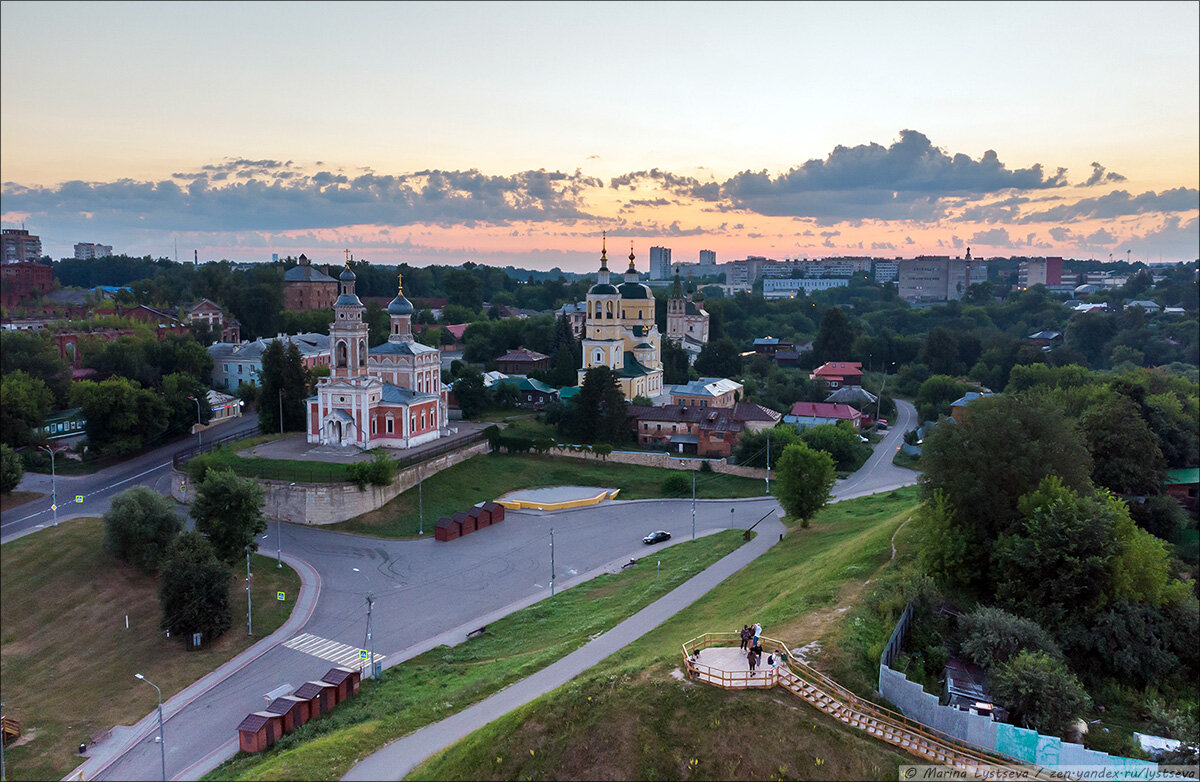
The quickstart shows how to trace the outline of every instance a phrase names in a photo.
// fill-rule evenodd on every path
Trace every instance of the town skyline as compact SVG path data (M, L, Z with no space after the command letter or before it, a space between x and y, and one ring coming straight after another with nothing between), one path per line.
M75 242L100 242L132 254L213 260L260 261L304 252L319 262L339 261L346 246L375 263L458 264L465 261L577 272L593 271L603 230L616 257L631 239L644 272L651 244L672 247L674 262L694 262L700 249L716 250L719 263L755 255L775 257L963 255L1010 255L1186 261L1200 256L1200 49L1193 33L1200 21L1195 4L763 5L511 5L313 4L281 12L272 4L44 4L3 3L2 225L30 228L52 257L68 257ZM36 56L91 29L111 44L101 52L75 46ZM1115 28L1122 31L1119 51L1098 43Z

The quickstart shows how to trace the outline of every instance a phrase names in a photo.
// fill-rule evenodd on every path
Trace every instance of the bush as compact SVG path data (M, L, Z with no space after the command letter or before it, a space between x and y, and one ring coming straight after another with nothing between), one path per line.
M691 488L691 481L689 477L679 473L675 473L666 477L661 486L661 490L664 496L671 497L680 497L690 494Z
M377 453L372 461L366 462L356 462L349 465L347 469L347 474L351 482L355 483L360 490L364 490L368 484L376 486L389 486L395 480L398 470L398 463L385 453Z
M699 470L703 473L712 473L713 469L709 461L706 460L701 462Z
M1080 682L1067 668L1064 662L1043 652L1022 651L1010 660L995 669L991 678L993 695L1008 712L1014 723L1048 735L1063 736L1079 713L1090 707L1090 699Z
M533 439L524 437L501 435L498 441L498 445L506 450L510 453L526 453L533 449Z
M22 461L20 455L15 451L4 444L0 444L0 493L10 493L18 486L23 474Z
M592 452L603 460L607 458L613 452L613 445L606 443L600 443L592 446Z
M961 644L962 652L976 664L986 669L1006 662L1024 650L1045 652L1057 658L1063 655L1049 634L1037 623L995 607L982 606L960 619Z
M497 452L500 447L501 433L500 429L497 425L493 424L485 428L483 432L488 441L490 449L493 453Z
M545 437L534 439L533 442L533 448L537 453L542 454L555 447L556 443L553 438Z
M860 444L859 436L852 426L840 424L820 424L805 429L800 435L801 439L814 449L824 451L831 456L839 469L849 468L856 461L857 451Z
M170 501L145 486L134 486L115 498L103 517L105 532L105 548L112 555L146 573L156 570L175 537L183 528L183 522L175 513Z

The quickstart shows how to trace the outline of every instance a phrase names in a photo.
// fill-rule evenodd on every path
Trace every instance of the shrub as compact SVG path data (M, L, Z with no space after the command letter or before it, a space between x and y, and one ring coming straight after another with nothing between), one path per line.
M703 473L712 473L713 469L709 461L707 460L701 462L699 470Z
M556 444L554 438L545 437L533 439L533 448L537 453L542 454L555 447Z
M15 451L4 444L0 444L0 493L10 493L18 486L23 474L23 469L20 455Z
M169 548L174 538L183 528L183 522L175 513L170 501L145 486L134 486L117 496L103 516L105 531L105 548L112 555L146 573L154 571Z
M1057 658L1063 655L1049 634L1035 622L995 607L981 606L960 620L963 653L976 664L986 669L1006 662L1023 650L1044 652Z
M684 496L690 493L691 489L691 483L690 478L677 472L666 477L662 484L661 488L663 495L670 497Z
M388 486L394 481L398 470L398 463L385 453L377 453L372 461L366 462L355 462L348 466L347 471L350 481L356 484L360 490L364 490L368 484L378 486Z
M1067 668L1064 662L1043 652L1022 651L1010 660L995 669L991 678L993 694L1009 713L1014 723L1049 735L1064 736L1077 715L1090 706L1090 699L1080 682Z
M229 599L229 589L232 576L230 568L218 559L211 544L200 532L185 532L178 535L162 563L159 592L159 599L163 614L161 628L184 638L195 632L203 632L206 640L216 639L232 626L232 615Z
M605 443L600 443L592 446L592 452L603 460L612 453L613 449L612 445Z

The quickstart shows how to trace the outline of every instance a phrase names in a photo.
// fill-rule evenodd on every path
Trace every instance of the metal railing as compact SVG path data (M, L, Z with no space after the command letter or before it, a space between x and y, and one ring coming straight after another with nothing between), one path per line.
M764 637L760 640L769 647L784 651L782 666L756 674L738 671L726 671L690 660L692 653L703 649L740 643L740 634L732 632L705 633L683 644L684 668L692 678L730 689L767 688L780 684L815 707L846 724L859 729L922 758L970 772L997 766L1032 766L1027 762L976 746L862 698L797 658L785 644L779 640ZM1036 778L1047 777L1039 767L1031 774Z
M172 466L177 469L183 464L200 454L214 450L228 443L250 438L262 434L261 426L255 425L250 429L225 435L203 443L203 445L193 446L175 453L172 458Z

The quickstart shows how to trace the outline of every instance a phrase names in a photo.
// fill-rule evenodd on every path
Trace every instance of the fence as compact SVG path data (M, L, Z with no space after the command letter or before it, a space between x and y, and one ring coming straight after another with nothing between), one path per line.
M247 430L226 435L204 443L200 445L190 447L175 453L172 459L172 464L175 469L179 469L181 465L200 454L214 450L228 443L250 438L263 434L260 425L256 425Z
M912 682L902 673L890 667L899 653L912 620L912 606L911 602L902 614L880 659L879 691L890 702L894 704L905 714L923 725L985 751L999 753L1025 763L1052 768L1059 766L1101 766L1136 773L1157 769L1156 763L1114 756L1088 749L1081 745L1063 741L1058 737L1041 735L1035 731L996 721L989 717L963 711L941 703L938 697L926 692L920 683Z

